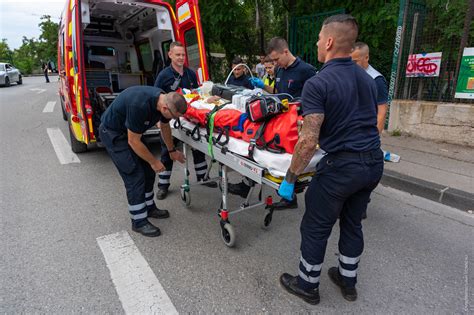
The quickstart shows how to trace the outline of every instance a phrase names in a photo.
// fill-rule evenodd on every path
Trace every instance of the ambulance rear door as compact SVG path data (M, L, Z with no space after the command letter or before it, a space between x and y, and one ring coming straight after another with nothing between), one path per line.
M187 66L195 71L198 78L199 84L201 84L205 81L209 80L209 75L204 42L200 13L198 5L198 0L177 0L176 5L177 22L179 37L186 49L187 61Z

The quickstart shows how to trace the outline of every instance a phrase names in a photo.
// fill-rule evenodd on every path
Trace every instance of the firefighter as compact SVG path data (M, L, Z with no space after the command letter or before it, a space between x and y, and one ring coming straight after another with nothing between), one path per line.
M184 45L179 41L171 43L168 55L172 63L160 72L155 82L154 86L162 89L167 93L183 88L191 90L198 88L198 84L197 77L194 71L184 66L186 55ZM157 199L162 200L166 198L169 188L173 165L173 161L168 153L166 144L161 138L161 162L167 167L164 171L159 173ZM193 159L196 176L198 181L204 180L205 175L207 172L207 166L205 154L197 150L192 150ZM203 185L216 188L218 183L213 182L209 182Z
M274 86L265 85L261 79L255 77L249 80L253 86L264 89L270 93L285 93L291 95L293 98L300 97L304 85L307 80L317 73L314 67L306 63L298 57L295 57L289 50L288 44L286 40L279 37L275 37L270 40L268 44L267 53L274 63L278 66L275 77L276 77ZM243 182L236 184L229 184L228 187L230 193L242 196L246 196L252 184L248 178L244 178ZM275 210L292 209L298 208L297 198L292 198L291 201L283 199L273 205Z
M154 202L154 195L153 188L155 180L155 172L162 172L166 167L158 160L153 155L142 141L142 134L159 122L162 136L166 145L171 158L180 162L184 162L184 155L174 147L169 124L169 119L177 119L186 112L187 105L183 96L174 92L166 94L161 89L148 86L134 86L122 91L102 115L99 131L100 138L116 167L124 182L126 190L129 210L132 224L132 230L148 237L155 237L161 234L160 229L148 221L147 217L158 218L169 218L169 211L157 208Z
M383 154L380 148L380 139L377 127L377 94L375 82L365 71L351 60L351 51L358 34L358 26L356 21L351 15L342 14L328 17L323 23L317 44L318 50L318 60L324 64L318 73L305 84L302 95L304 123L290 166L279 189L279 195L287 199L294 199L294 186L297 178L307 166L317 149L318 144L327 153L317 165L315 174L305 195L305 212L300 226L301 238L299 270L296 276L285 273L280 276L280 283L289 292L312 304L318 304L320 300L319 291L320 276L328 239L332 229L338 218L340 226L338 265L328 270L329 277L341 290L343 296L346 300L353 301L357 299L356 283L358 266L364 247L361 220L361 215L366 209L371 193L378 183L383 173Z

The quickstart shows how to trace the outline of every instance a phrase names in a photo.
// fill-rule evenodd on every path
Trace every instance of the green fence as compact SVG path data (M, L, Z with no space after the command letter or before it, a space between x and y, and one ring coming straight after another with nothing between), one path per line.
M318 40L318 35L324 19L332 15L345 13L345 9L339 9L309 16L295 17L291 17L289 32L289 41L290 51L296 56L298 56L306 62L316 66L318 65L316 44Z

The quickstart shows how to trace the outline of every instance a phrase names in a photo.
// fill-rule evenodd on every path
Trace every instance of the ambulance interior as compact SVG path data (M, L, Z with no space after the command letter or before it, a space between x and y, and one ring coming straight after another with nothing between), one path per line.
M92 97L96 92L105 93L117 93L128 87L136 85L152 85L160 71L169 64L168 55L169 46L174 38L172 20L169 12L164 6L128 1L81 0L83 39L84 64L86 75L86 82L89 93ZM107 107L108 104L101 104L101 107Z

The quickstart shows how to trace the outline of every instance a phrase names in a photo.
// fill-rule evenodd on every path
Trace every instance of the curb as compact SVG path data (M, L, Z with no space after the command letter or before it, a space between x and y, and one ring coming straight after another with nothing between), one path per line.
M403 174L389 170L385 170L380 184L391 187L428 199L465 211L474 210L474 194L437 184Z

